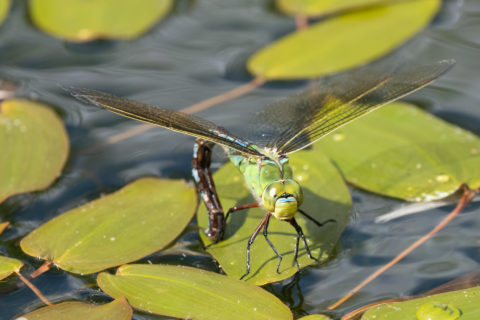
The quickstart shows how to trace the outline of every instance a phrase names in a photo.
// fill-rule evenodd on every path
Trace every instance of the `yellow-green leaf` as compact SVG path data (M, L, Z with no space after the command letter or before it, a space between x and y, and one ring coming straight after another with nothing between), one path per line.
M109 303L101 305L94 305L81 302L65 302L57 304L51 306L43 307L16 319L17 320L25 319L32 320L49 320L53 319L64 320L130 320L133 314L133 310L125 299L126 298L121 297Z
M431 319L440 320L452 320L456 319L467 320L476 320L480 318L480 287L475 287L466 289L444 293L407 301L394 303L389 303L374 307L365 312L361 319L364 320L399 320L410 319L427 320ZM460 313L460 317L454 317Z
M403 43L426 26L440 7L440 0L416 0L414 1L396 1L387 5L372 6L361 10L350 11L315 24L304 30L289 35L266 47L252 56L247 63L248 70L253 74L271 80L316 77L335 73L364 64L383 56Z
M72 41L89 41L100 38L129 39L137 37L149 29L169 12L173 4L173 0L144 0L140 1L120 0L30 0L29 5L30 15L32 20L40 29L54 36Z
M320 227L305 218L297 212L296 219L303 229L314 257L324 261L328 258L340 235L349 219L351 206L350 194L341 176L336 169L325 156L307 151L302 151L293 154L290 158L290 163L293 169L294 177L302 186L305 200L301 207L305 212L321 222L331 219L337 220ZM251 247L251 274L244 279L258 285L285 279L296 273L297 269L293 262L293 251L295 246L296 234L295 229L288 223L271 217L269 228L269 238L283 258L280 268L280 273L276 272L278 260L261 232ZM266 213L263 209L251 209L233 213L227 222L226 232L224 240L206 250L215 257L227 274L238 279L246 272L246 247L249 238ZM214 174L216 188L225 211L236 205L255 202L244 182L241 173L232 164L228 164ZM206 210L202 205L197 214L200 230L205 230L208 226L208 216ZM299 262L301 267L317 263L307 256L302 243L300 241ZM205 244L211 243L202 231L200 235Z
M131 305L146 312L184 319L215 320L276 319L292 319L292 315L289 309L277 298L259 287L222 275L189 267L161 265L124 265L118 269L116 275L105 273L98 274L97 282L100 288L112 297L125 296Z
M314 149L325 153L334 160L348 181L361 188L380 194L412 201L430 201L443 198L457 191L461 183L466 183L472 188L480 188L480 139L471 133L437 118L412 105L398 102L384 107L336 131L315 144Z
M331 320L331 318L325 315L317 314L312 314L314 315L310 315L299 318L298 320Z
M11 1L9 0L0 0L0 23L2 23L8 15L11 5Z
M0 234L3 233L3 232L7 227L9 224L9 222L3 222L5 223L0 223Z
M350 10L366 6L382 3L397 1L398 0L320 0L276 0L276 5L279 10L288 14L295 15L300 14L308 16L321 16L344 10Z
M13 195L47 188L61 172L67 158L69 147L68 137L62 122L56 114L48 107L40 103L20 99L4 100L0 105L0 148L2 155L0 159L0 202Z
M0 280L4 279L10 275L15 272L19 272L23 265L23 262L19 261L19 260L3 256L0 255Z
M59 267L67 271L75 273L94 273L115 266L137 260L165 247L181 233L193 216L196 204L196 198L194 190L183 181L151 178L143 178L132 183L114 193L66 212L41 226L25 237L20 243L22 250L30 255L53 262Z

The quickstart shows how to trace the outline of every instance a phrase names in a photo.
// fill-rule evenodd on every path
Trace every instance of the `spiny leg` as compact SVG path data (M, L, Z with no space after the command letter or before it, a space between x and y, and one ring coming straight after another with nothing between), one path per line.
M207 209L209 217L209 226L206 233L208 237L216 243L223 239L225 228L225 222L223 209L220 203L210 169L211 158L212 150L214 143L197 138L194 148L192 164L192 174L197 186L198 190Z
M247 257L246 268L246 272L240 279L240 280L247 276L250 272L250 247L254 241L259 232L265 225L269 219L271 214L272 213L268 212L267 213L250 237L247 246L246 251Z
M312 256L310 249L307 243L306 238L300 225L296 222L295 218L293 218L289 220L290 224L294 227L297 233L297 238L294 256L294 260L297 265L298 268L298 260L297 262L298 256L299 238L301 237L305 247L307 254L311 259L317 261L315 262L320 262L319 260Z
M253 208L260 207L260 203L249 203L251 204L247 204L233 207L228 210L225 219L225 223L226 223L231 213L242 210L247 209Z
M279 273L279 268L283 257L280 255L276 249L273 244L268 238L268 227L271 214L270 215L270 212L267 213L268 217L264 227L263 232L265 238L267 242L270 246L274 252L277 256L279 260L277 266L276 272Z
M338 222L334 219L329 219L325 221L321 222L318 221L314 218L308 214L304 211L300 209L298 209L298 213L299 212L303 215L308 219L315 223L317 226L321 227L330 222Z
M260 207L260 203L253 203L244 205L236 206L235 206L231 208L227 211L227 216L226 214L225 219L224 223L225 223L224 233L225 235L227 225L227 221L231 213L242 210L251 208ZM217 241L215 241L209 244L210 245L205 246L205 250L206 249L215 244L219 242Z

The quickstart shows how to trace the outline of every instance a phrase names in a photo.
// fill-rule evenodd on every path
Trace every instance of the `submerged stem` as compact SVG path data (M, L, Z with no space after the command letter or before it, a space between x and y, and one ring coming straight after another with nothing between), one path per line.
M35 286L28 280L19 273L21 272L16 272L17 276L36 294L42 301L44 303L49 306L53 305L40 291L36 286Z
M470 189L465 183L460 187L463 192L461 199L453 211L446 217L433 229L428 233L419 239L406 249L385 265L372 274L351 290L343 297L326 309L330 310L335 309L350 298L361 289L398 262L441 230L453 220L465 207L479 191Z

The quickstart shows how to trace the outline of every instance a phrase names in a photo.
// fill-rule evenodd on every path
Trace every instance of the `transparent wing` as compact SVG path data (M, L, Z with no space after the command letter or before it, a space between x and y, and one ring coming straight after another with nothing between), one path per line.
M82 101L96 105L107 109L115 113L131 118L154 124L164 128L211 141L233 149L243 154L260 157L262 155L255 146L245 139L235 136L222 127L218 126L211 122L199 117L134 101L98 91L81 88L66 88L74 97Z
M398 99L427 85L451 68L456 63L452 60L444 60L436 63L424 66L414 66L400 69L384 64L364 67L342 75L328 78L322 83L299 94L268 106L261 113L256 116L256 128L260 131L254 141L263 146L274 149L283 154L291 153L306 147L339 127L355 119L388 103Z

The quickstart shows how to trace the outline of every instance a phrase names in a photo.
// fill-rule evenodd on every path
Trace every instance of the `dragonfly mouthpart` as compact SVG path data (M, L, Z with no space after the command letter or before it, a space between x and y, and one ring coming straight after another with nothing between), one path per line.
M288 220L292 218L298 210L298 203L296 198L292 195L289 195L285 197L283 196L277 199L275 203L275 208L273 212L272 212L275 217L280 220Z

